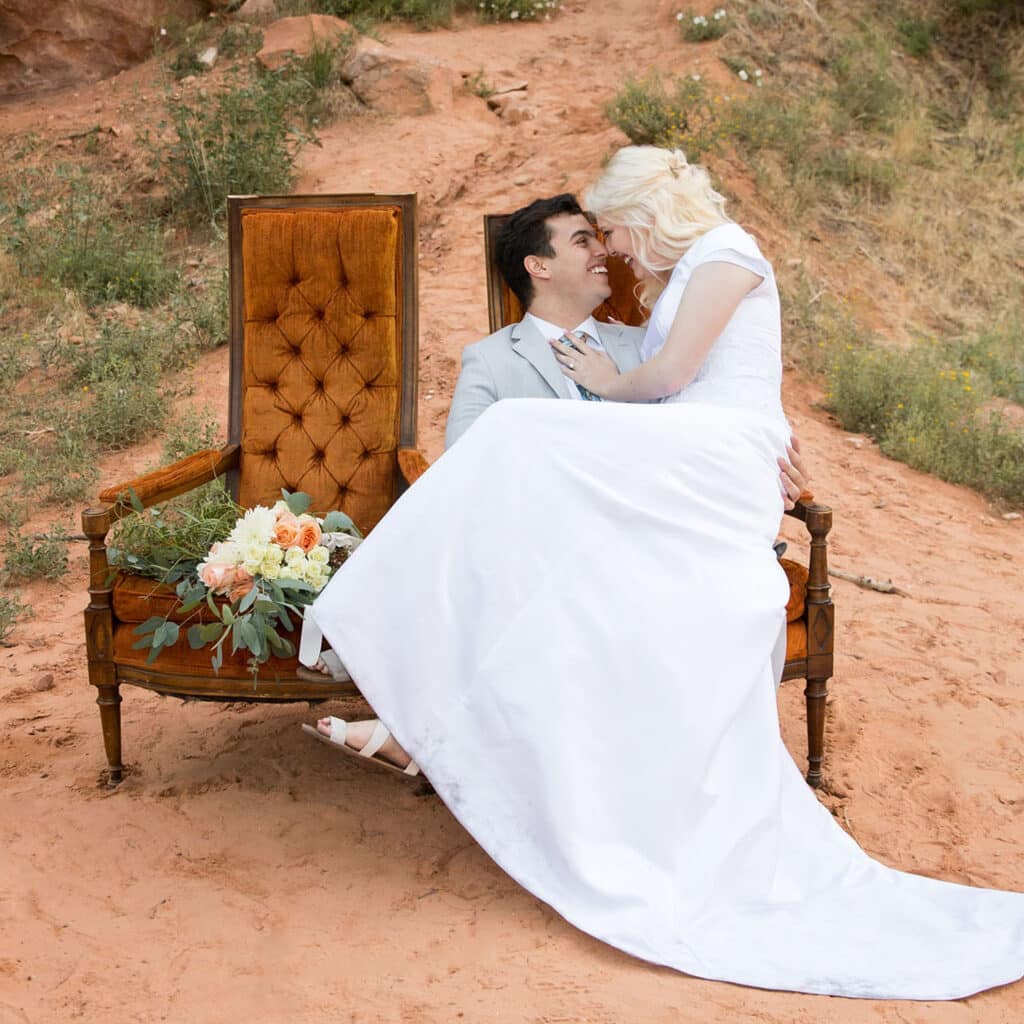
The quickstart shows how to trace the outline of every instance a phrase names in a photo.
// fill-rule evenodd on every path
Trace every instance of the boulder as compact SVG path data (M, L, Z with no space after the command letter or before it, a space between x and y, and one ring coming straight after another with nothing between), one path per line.
M276 10L275 0L246 0L234 15L240 20L260 22L272 19Z
M347 36L355 37L355 32L347 21L331 16L315 14L280 19L268 25L263 32L263 46L256 58L267 70L277 70L293 56L303 57L308 55L315 41L334 43Z
M362 102L377 110L398 115L419 115L451 109L457 76L451 68L438 61L396 48L386 46L366 37L360 39L355 49L342 66L342 75Z
M108 77L147 58L151 53L153 40L160 27L171 19L189 21L202 18L210 6L199 0L95 0L5 0L0 5L0 96L8 97L29 92L55 89Z

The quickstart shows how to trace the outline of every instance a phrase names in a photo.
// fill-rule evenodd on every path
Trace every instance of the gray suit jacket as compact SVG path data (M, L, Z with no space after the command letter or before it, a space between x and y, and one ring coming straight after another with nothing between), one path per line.
M455 388L446 427L446 448L454 444L484 410L492 404L504 398L570 398L567 384L546 338L527 320L506 327L463 350L462 369ZM644 334L644 328L597 323L602 346L623 373L640 365L639 350Z

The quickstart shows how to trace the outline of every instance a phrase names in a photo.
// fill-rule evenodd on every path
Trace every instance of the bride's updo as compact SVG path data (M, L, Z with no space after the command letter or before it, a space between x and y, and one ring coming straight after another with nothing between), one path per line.
M647 146L626 146L612 157L599 178L586 194L586 208L598 217L598 223L628 230L637 261L656 276L643 282L641 289L642 302L649 308L663 288L668 275L691 244L708 230L729 221L724 211L725 198L712 187L708 173L703 167L689 163L683 151Z

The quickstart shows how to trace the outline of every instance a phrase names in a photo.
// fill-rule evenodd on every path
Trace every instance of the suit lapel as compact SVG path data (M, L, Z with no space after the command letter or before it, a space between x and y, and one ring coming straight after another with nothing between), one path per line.
M618 325L596 321L601 342L605 350L621 372L627 372L639 366L639 357L637 345L631 340L623 337L622 328Z
M559 398L567 398L568 394L565 379L560 370L548 342L530 321L525 320L512 326L511 344L514 350L532 365Z

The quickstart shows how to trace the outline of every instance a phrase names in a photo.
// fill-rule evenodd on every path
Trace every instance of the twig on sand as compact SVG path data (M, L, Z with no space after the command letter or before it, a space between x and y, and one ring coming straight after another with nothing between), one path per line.
M909 592L890 581L880 581L865 575L860 575L829 567L829 576L847 581L866 589L888 594L895 594L901 596L911 596Z

